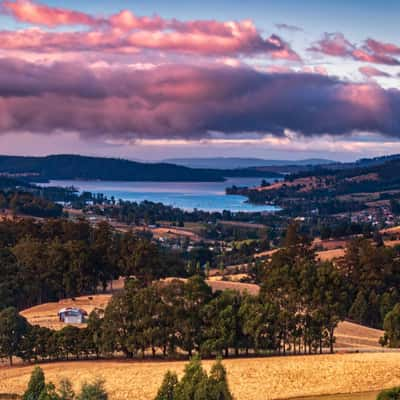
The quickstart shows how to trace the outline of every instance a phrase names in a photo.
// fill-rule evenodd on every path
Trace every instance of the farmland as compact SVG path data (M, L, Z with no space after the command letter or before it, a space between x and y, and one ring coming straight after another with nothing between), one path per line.
M329 394L371 392L395 385L400 383L400 353L374 353L372 354L339 354L333 355L260 358L225 360L224 364L227 368L230 387L236 399L245 400L260 400L260 393L264 393L263 399L282 399ZM133 399L151 400L154 396L165 372L170 369L182 373L185 362L162 362L85 361L42 364L49 381L57 382L66 376L78 385L84 381L90 381L98 377L105 378L111 400ZM5 368L0 368L0 393L22 393L28 380L32 366ZM204 361L205 368L209 368L212 362Z
M365 392L361 393L343 394L321 396L304 397L293 399L294 400L375 400L379 392Z
M100 294L102 295L84 296L73 299L67 299L51 303L47 303L24 310L21 314L28 319L31 324L46 327L53 329L60 329L66 325L59 321L57 314L60 308L65 307L79 307L84 309L89 313L96 308L104 309L107 305L111 298L111 294ZM336 339L336 348L342 351L363 350L380 350L379 339L383 335L383 331L366 327L346 321L339 323L335 333ZM217 281L207 281L213 290L235 289L240 290L246 290L250 293L257 294L258 290L258 285L245 284L233 282Z

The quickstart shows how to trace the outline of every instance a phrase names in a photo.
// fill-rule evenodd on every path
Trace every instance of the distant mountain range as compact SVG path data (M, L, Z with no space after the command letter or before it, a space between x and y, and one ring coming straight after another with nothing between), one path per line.
M183 166L193 168L229 169L250 168L271 166L275 167L290 166L311 166L332 164L337 162L332 160L322 159L288 160L274 160L255 158L220 157L215 158L173 158L164 160L164 162Z
M247 169L224 170L216 169L193 169L183 166L166 163L143 163L120 159L82 156L78 155L52 155L44 157L4 156L0 156L0 176L10 176L15 178L35 181L42 180L73 180L77 179L88 180L133 181L202 181L206 182L213 181L222 181L227 177L255 177L272 178L281 176L280 174L272 172Z

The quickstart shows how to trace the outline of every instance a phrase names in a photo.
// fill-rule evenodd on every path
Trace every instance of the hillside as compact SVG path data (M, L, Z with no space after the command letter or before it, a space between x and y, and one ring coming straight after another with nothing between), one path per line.
M263 167L270 166L268 167L297 166L310 166L330 164L336 162L325 159L315 159L293 160L276 160L256 158L226 157L218 157L214 158L175 158L164 160L165 162L188 167L193 168L231 169L245 168L258 167Z
M112 158L92 157L76 155L51 155L44 157L0 156L0 174L6 174L32 180L69 179L127 181L222 181L227 177L233 176L240 177L280 177L278 173L258 171L249 169L232 170L194 169L166 163L142 163L128 160Z
M156 181L219 181L223 180L223 176L219 173L214 171L194 170L179 166L167 164L148 164L119 159L81 156L75 155L52 155L54 156L39 157L0 156L0 173L21 174L31 174L37 178L46 179L79 179L129 181L149 180Z
M251 203L259 204L272 203L281 207L285 215L292 217L334 216L339 217L347 216L351 214L353 221L365 223L374 223L384 227L388 223L395 223L395 217L400 215L400 177L398 173L400 166L400 158L393 156L385 158L374 159L369 162L365 160L351 164L345 168L341 165L335 169L330 166L320 166L287 175L284 180L257 188L239 188L235 187L227 188L227 194L239 194L247 196Z

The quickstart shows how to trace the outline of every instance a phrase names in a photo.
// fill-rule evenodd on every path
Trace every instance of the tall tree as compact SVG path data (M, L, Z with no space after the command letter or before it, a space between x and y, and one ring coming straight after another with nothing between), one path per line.
M12 307L9 307L0 312L0 358L8 358L10 365L12 365L13 360L13 356L18 356L21 350L21 343L28 330L28 324L25 318L19 315L16 309Z
M39 400L41 394L45 389L45 376L43 370L39 367L35 367L33 371L32 372L28 385L27 389L23 395L22 399L25 400Z

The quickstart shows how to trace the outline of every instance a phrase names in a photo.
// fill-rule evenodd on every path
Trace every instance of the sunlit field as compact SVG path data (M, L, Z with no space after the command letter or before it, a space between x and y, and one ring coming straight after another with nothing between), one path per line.
M400 384L400 353L373 353L369 354L341 354L331 355L241 359L224 360L224 364L227 368L230 387L237 400L259 400L262 392L262 399L284 399L328 394L373 392ZM91 381L98 377L104 378L111 400L133 399L150 400L154 397L166 371L171 370L182 373L185 362L159 362L89 361L87 362L68 362L43 364L47 379L55 383L64 377L69 378L77 388L83 381ZM0 369L0 393L23 393L33 366L18 366L12 368L4 367ZM333 397L328 400L371 399L365 397ZM212 362L204 361L205 368L209 368Z

